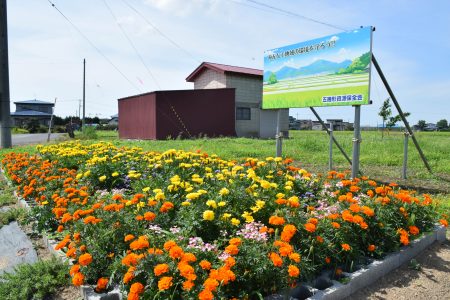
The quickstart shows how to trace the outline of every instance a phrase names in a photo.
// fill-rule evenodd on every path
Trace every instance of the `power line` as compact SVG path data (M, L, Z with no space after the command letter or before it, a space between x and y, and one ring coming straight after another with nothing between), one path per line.
M73 22L56 7L56 5L49 0L47 0L60 14L66 21L70 23L73 28L94 48L114 69L121 74L121 76L125 79L135 88L140 92L142 92L141 91L138 86L137 86L119 69L102 51L97 47L95 45Z
M197 62L201 64L201 61L197 59L197 58L184 48L182 47L177 43L165 34L159 29L151 22L146 17L130 4L124 0L121 1L138 15L149 25L159 34L166 39L173 45L181 51Z
M291 15L283 12L274 11L269 9L264 9L266 8L255 6L247 3L241 2L243 1L231 0L227 0L234 3L238 5L239 5L256 9L262 11L270 13L275 13L280 15L293 17L295 17Z
M122 26L118 21L117 17L116 16L109 5L108 4L106 0L103 0L103 2L106 7L114 19L119 28L133 49L135 53L153 80L158 89L162 89L161 88L156 78L147 65L129 36L128 35Z
M342 27L325 22L315 19L289 11L273 6L254 0L245 0L248 2L264 7L293 16L309 21L323 25L337 29L346 31L347 29Z

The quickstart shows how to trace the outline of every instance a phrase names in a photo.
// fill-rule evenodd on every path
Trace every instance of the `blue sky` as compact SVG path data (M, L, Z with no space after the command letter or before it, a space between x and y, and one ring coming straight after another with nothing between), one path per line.
M371 27L365 27L362 29L358 28L353 30L342 32L324 37L289 45L284 45L280 47L264 51L264 71L270 71L275 72L286 66L296 68L304 67L318 60L326 60L339 63L348 60L352 60L360 56L365 53L370 51L371 45ZM274 54L281 54L286 51L298 49L304 47L314 46L317 45L324 45L317 50L290 56L284 56L274 59L269 57Z
M126 79L112 66L45 0L8 0L9 34L10 82L11 102L35 98L50 101L57 97L56 115L74 115L78 108L78 101L82 96L82 59L87 59L87 116L107 117L117 113L117 98L158 89L186 89L194 87L184 79L203 61L207 61L263 69L263 56L265 50L338 33L342 30L259 7L246 0L126 0L172 41L170 42L120 0L106 0L117 18L113 18L102 0L53 0L56 5L124 75ZM411 112L410 123L415 124L420 118L432 123L444 118L450 120L449 92L450 82L450 38L450 1L442 0L427 1L415 0L346 1L258 0L264 3L347 29L353 29L362 26L376 26L373 36L373 51L404 110ZM382 123L377 113L387 94L378 76L373 72L371 97L374 104L362 108L362 125ZM316 109L323 118L342 118L347 121L353 121L352 107L328 107ZM121 32L116 22L127 32L151 73L147 70ZM308 109L291 109L290 114L301 119L314 119Z

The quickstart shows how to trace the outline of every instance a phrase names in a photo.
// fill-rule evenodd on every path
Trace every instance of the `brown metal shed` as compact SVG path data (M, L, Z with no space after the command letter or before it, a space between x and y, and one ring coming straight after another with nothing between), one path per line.
M209 137L220 136L235 136L235 88L226 88L222 89L183 90L157 91L118 99L119 111L119 137L133 139L165 139L169 137L175 138L179 136L188 137L194 137L205 134Z

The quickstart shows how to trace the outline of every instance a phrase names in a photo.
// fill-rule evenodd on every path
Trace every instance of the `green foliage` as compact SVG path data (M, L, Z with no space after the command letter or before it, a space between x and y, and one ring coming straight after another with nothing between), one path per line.
M424 130L424 129L426 125L426 121L424 120L419 120L417 124L417 126L420 130Z
M21 299L25 300L32 299L47 299L61 287L68 283L68 278L67 274L68 266L64 264L58 259L53 257L51 260L45 261L40 261L34 264L23 264L18 266L13 273L6 273L0 276L0 299L9 300L14 300Z
M397 122L401 121L402 119L400 115L395 115L397 116L390 117L388 122L386 123L386 127L390 128L389 129L395 126ZM411 114L407 112L402 114L405 116L405 118L409 116Z
M26 217L27 213L25 209L21 208L16 208L16 207L8 210L4 212L0 212L0 228L5 225L9 224L11 222L16 220L20 223L23 223Z
M95 128L90 126L85 126L82 131L80 136L78 136L79 139L88 140L94 140L98 138L97 133Z
M29 131L25 129L16 127L13 127L11 131L12 134L25 134L29 133Z
M352 61L352 63L347 68L343 69L336 73L339 74L343 74L360 73L365 71L367 67L370 63L371 57L371 52L367 52Z
M268 84L274 84L278 82L277 78L275 73L272 72L269 77L268 82Z
M448 125L448 121L446 119L442 119L438 121L437 124L436 124L439 130L447 129L449 127Z

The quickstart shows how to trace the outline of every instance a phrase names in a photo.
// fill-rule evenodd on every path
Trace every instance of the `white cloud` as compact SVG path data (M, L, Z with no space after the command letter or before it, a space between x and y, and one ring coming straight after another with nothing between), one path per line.
M328 40L331 42L335 41L333 42L335 42L339 40L339 37L337 36L333 36Z
M193 13L200 11L207 12L211 12L215 10L220 1L218 0L187 0L189 1L183 0L145 0L145 3L162 11L167 12L173 13L178 16L187 16Z

